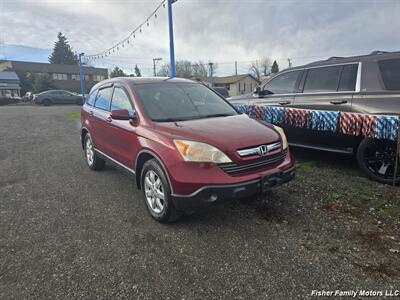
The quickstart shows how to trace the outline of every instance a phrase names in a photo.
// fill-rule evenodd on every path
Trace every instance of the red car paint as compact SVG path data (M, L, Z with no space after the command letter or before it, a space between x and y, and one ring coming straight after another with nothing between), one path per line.
M188 162L183 160L172 139L178 138L202 142L214 146L223 152L237 165L261 159L258 155L240 157L236 151L248 147L276 142L280 140L280 135L274 130L272 126L250 118L243 114L225 117L220 117L173 122L154 122L148 116L135 89L137 85L163 81L167 84L194 82L181 79L174 79L166 82L166 79L137 79L117 78L102 82L93 87L92 92L103 85L120 85L127 91L135 107L137 117L137 121L115 120L111 118L110 112L98 109L85 103L82 108L81 118L82 130L82 139L85 134L90 134L95 148L103 153L116 162L140 176L140 172L137 165L141 155L147 153L157 158L162 165L169 179L172 195L179 196L185 196L193 194L200 189L207 186L227 186L259 179L269 174L280 173L294 168L294 161L288 148L282 160L262 168L233 175L227 174L218 165L211 163ZM272 155L282 152L281 147L267 155Z

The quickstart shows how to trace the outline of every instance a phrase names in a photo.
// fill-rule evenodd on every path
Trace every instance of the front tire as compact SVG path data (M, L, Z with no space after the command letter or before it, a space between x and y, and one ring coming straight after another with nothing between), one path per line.
M181 212L177 211L172 202L171 194L171 190L169 183L163 170L155 158L150 160L146 161L143 167L141 175L141 185L146 207L151 216L156 220L162 223L169 223L178 219L182 214Z
M90 136L87 134L85 137L84 143L85 147L85 156L87 164L88 165L90 169L97 171L103 169L105 165L105 161L98 157L98 155L96 154L94 146Z
M382 140L365 138L361 142L357 150L357 154L356 154L358 165L365 174L372 179L379 182L389 184L393 183L395 166L396 148L397 146L395 142L387 140ZM399 160L396 179L396 184L400 183L400 160Z

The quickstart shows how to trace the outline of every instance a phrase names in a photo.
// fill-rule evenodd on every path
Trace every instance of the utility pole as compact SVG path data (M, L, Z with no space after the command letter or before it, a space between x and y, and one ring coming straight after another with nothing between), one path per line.
M157 62L162 60L162 58L153 58L153 67L154 77L158 76L157 75L156 70L156 66Z
M79 56L79 68L80 72L81 88L83 101L85 101L85 79L83 71L82 58L84 55L84 53L80 53Z
M174 45L173 29L172 8L172 3L176 2L178 0L168 0L168 11L169 31L170 51L170 77L173 78L175 77L175 64Z
M292 68L292 61L291 63L292 59L290 58L286 59L288 60L288 68Z
M213 63L211 62L209 62L209 83L210 87L213 87Z
M238 75L237 70L237 61L235 61L235 76L237 76Z

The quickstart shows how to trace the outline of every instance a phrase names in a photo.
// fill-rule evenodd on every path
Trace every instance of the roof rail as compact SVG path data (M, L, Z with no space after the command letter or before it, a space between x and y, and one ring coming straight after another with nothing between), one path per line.
M371 52L370 55L377 55L381 54L390 53L387 51L383 51L378 50Z
M333 56L327 59L328 60L332 60L345 58L343 57Z

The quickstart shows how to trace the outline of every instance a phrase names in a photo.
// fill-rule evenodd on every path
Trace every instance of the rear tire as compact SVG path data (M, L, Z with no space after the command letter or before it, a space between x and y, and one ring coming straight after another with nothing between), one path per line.
M48 99L44 99L42 102L43 105L46 106L50 106L51 105L51 101Z
M169 223L174 221L181 217L183 214L174 207L171 196L171 189L167 178L157 160L153 159L149 159L143 166L141 176L141 185L145 204L148 211L153 218L159 222L164 223Z
M97 171L102 170L105 166L105 161L102 159L96 154L94 146L90 136L88 134L85 136L84 145L84 149L86 161L90 169Z
M383 183L389 184L393 183L394 172L396 151L396 143L392 141L365 138L361 142L357 150L357 154L356 155L358 164L360 168L367 176L376 181ZM396 179L396 183L400 184L400 159L399 161Z

